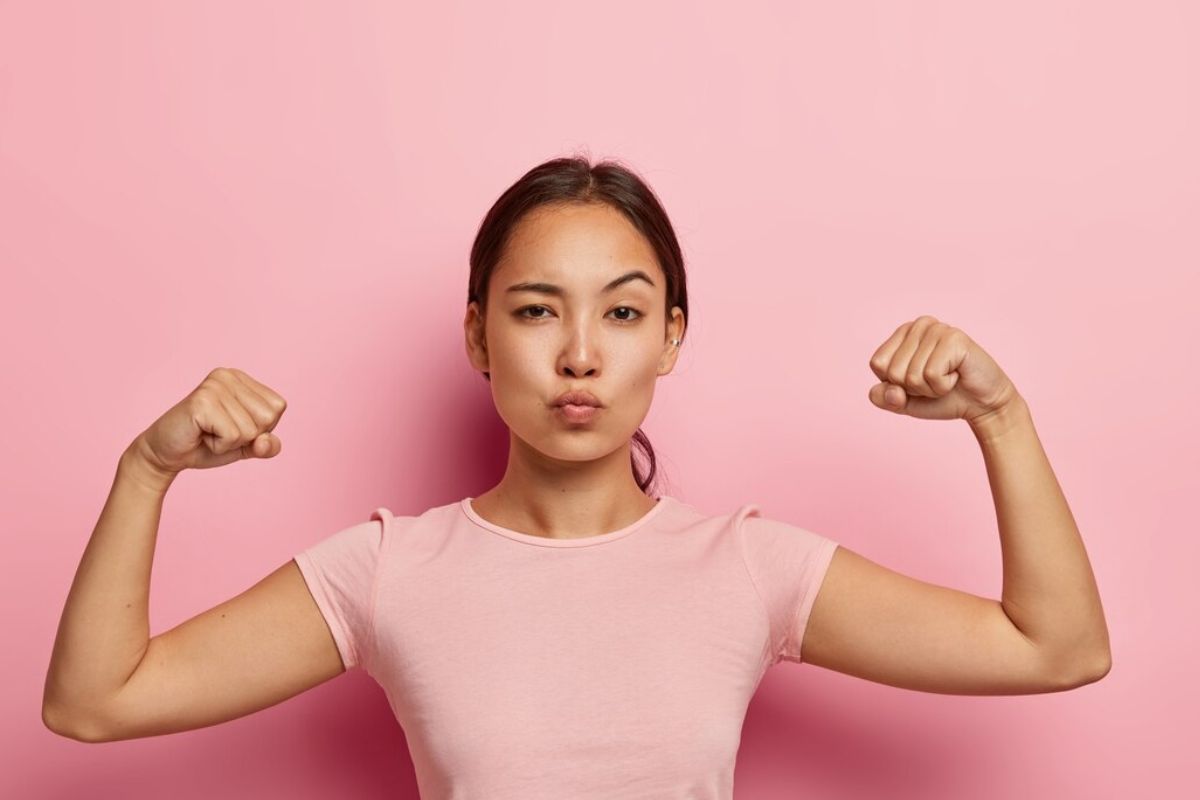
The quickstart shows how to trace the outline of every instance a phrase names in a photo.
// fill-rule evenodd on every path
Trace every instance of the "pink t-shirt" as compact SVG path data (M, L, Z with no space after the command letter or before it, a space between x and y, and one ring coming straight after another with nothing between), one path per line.
M585 538L549 539L493 525L474 512L470 497L411 516L394 516L387 508L378 508L368 521L341 530L294 556L348 669L361 666L382 686L407 739L422 799L698 798L730 799L744 713L766 669L782 660L800 662L805 623L838 543L802 528L762 517L758 506L747 503L731 514L712 516L666 494L642 518L619 530Z

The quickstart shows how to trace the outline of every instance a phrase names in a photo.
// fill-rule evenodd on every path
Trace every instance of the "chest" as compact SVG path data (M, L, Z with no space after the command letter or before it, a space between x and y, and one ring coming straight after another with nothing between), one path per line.
M510 559L431 559L382 571L376 610L376 656L371 670L388 695L412 747L447 769L513 770L514 754L542 765L565 759L594 758L635 769L637 761L654 757L657 770L695 769L697 762L727 763L736 752L745 711L762 674L766 628L763 610L738 563L680 553L622 559L599 554L554 552Z

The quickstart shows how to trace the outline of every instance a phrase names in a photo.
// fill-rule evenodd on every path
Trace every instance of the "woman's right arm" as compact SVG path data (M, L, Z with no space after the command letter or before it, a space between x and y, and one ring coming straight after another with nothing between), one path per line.
M111 741L183 731L230 720L277 703L339 674L344 668L332 636L295 562L290 560L241 594L155 637L149 637L149 589L153 557L163 501L176 476L185 468L208 468L251 457L271 458L282 446L272 431L286 406L281 397L239 370L214 370L196 390L135 439L121 455L109 496L80 562L60 620L44 690L42 719L48 728L67 737L88 742Z

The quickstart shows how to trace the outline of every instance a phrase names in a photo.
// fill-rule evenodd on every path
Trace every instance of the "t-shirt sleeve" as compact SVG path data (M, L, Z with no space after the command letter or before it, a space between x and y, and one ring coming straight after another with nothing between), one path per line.
M741 539L743 556L752 581L766 609L769 623L771 655L770 665L783 660L801 663L801 645L812 607L838 545L836 541L800 527L781 521L763 517L757 505L747 504L736 513L737 529Z
M380 508L373 512L369 520L339 530L298 553L294 557L312 596L330 630L346 670L365 664L374 649L373 620L376 580L384 547L393 516L387 508Z

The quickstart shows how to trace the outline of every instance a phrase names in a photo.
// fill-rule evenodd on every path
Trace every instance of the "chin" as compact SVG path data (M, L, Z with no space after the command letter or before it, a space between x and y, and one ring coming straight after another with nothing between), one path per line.
M564 462L581 462L592 461L607 456L623 444L623 440L612 439L610 435L594 429L588 430L572 430L555 429L549 431L543 430L533 437L526 437L516 433L526 446L547 458Z
M580 433L570 433L574 440L563 441L563 436L553 437L556 441L545 441L537 449L547 457L566 462L579 462L595 460L604 456L611 452L614 448L589 436L589 441L583 441L580 437Z

